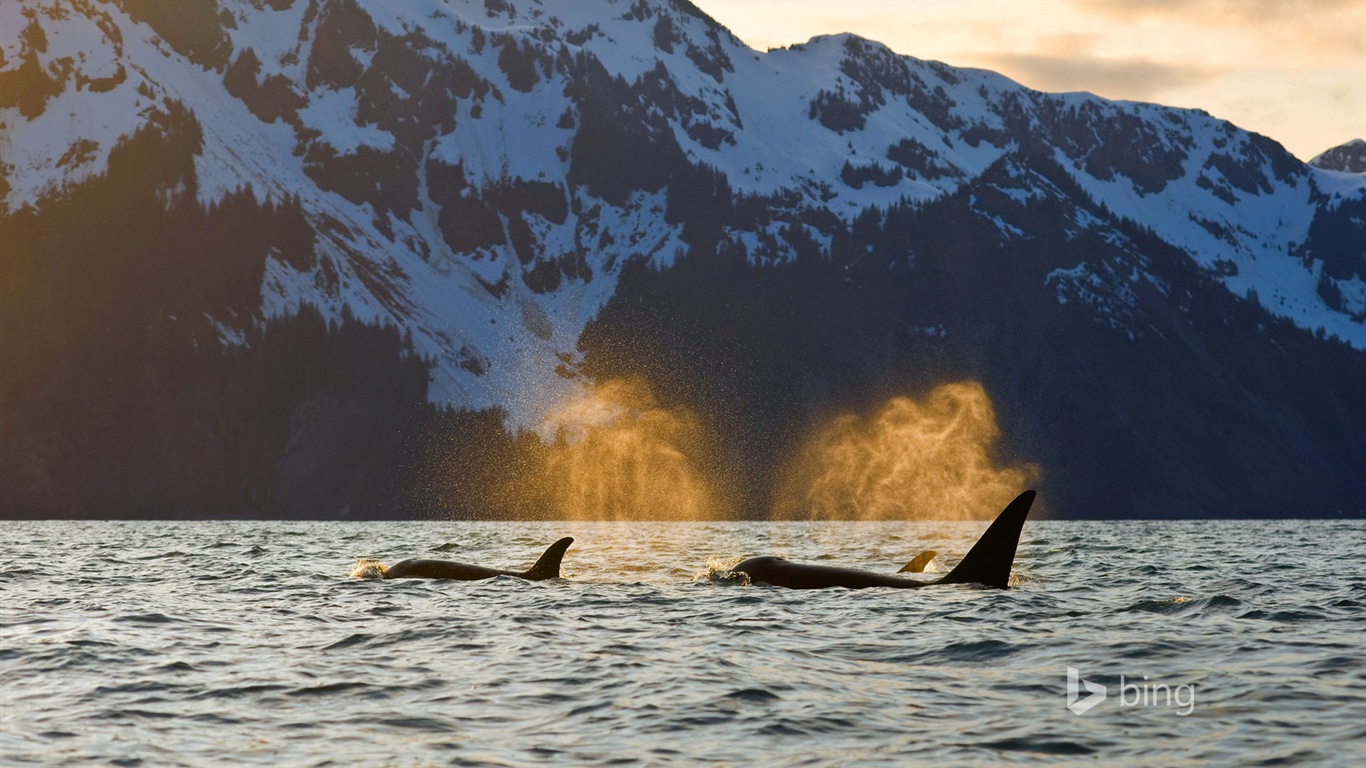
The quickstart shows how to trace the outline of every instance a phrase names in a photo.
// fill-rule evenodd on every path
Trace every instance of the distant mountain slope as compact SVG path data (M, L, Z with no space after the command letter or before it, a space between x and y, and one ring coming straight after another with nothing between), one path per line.
M1321 153L1309 161L1308 165L1324 170L1360 174L1366 173L1366 140L1355 139Z
M13 250L5 291L87 295L77 266L42 273L54 212L86 188L145 189L186 222L238 212L214 237L231 239L269 220L278 236L185 254L166 243L163 261L99 271L106 285L177 275L176 292L144 296L123 317L154 317L197 348L259 344L265 321L317 307L324 322L393 323L432 371L426 399L463 408L505 410L513 426L542 426L548 407L587 380L650 368L673 400L729 414L728 451L755 452L790 436L813 412L967 373L993 382L1011 449L1044 464L1064 514L1100 514L1113 482L1122 513L1139 515L1153 490L1174 513L1217 514L1236 504L1264 514L1304 497L1305 512L1366 507L1366 436L1358 385L1366 339L1366 178L1300 163L1277 143L1197 111L1028 90L996 74L896 55L880 44L844 34L759 54L684 0L585 0L568 4L418 0L197 0L175 3L30 0L0 6L0 187L10 232L35 232L32 250ZM685 353L697 323L758 346L694 349L753 389L679 388ZM827 308L785 332L750 314L757 307ZM156 223L142 207L107 225L107 240ZM43 318L38 308L5 311L13 335ZM684 285L688 271L718 259L713 277ZM768 488L774 467L758 467L748 480ZM766 348L800 352L761 364ZM1177 415L1155 418L1151 410L1172 400ZM815 281L797 291L782 275ZM865 304L849 288L878 294Z

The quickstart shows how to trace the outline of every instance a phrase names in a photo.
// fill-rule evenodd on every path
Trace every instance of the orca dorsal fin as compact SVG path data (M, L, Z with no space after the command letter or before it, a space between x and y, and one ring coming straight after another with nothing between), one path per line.
M1020 533L1036 496L1036 491L1028 490L1019 495L1002 511L956 567L938 583L979 583L990 587L1007 588Z
M922 573L928 564L938 553L934 550L925 550L910 561L899 570L898 573Z
M534 566L524 573L523 577L529 580L542 580L560 577L561 561L566 551L575 540L571 537L565 537L550 545Z

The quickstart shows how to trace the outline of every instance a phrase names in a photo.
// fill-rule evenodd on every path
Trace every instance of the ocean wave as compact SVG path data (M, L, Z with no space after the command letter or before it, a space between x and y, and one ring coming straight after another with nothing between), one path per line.
M465 542L460 560L514 564L563 532L563 523L434 523L13 524L0 584L0 671L4 674L5 760L17 764L255 766L333 762L430 764L869 765L1060 762L1249 764L1264 760L1341 761L1363 737L1360 638L1366 629L1366 592L1354 567L1364 536L1350 525L1203 527L1199 524L1030 524L1016 559L1016 589L830 590L737 589L730 569L743 555L773 552L801 560L838 553L833 562L895 571L907 552L931 543L954 562L972 542L891 526L733 523L576 525L563 579L533 583L514 578L456 584L347 580L350 555ZM1163 706L1121 707L1119 677L1195 689L1195 711L1186 718ZM1066 708L1067 668L1110 689L1110 698L1082 716Z

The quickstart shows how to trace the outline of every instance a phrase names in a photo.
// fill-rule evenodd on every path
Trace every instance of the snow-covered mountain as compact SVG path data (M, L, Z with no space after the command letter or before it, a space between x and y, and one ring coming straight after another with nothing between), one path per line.
M317 263L304 272L273 260L263 287L263 313L284 313L307 301L411 327L419 350L439 361L434 396L479 408L499 404L532 419L524 381L551 378L588 320L612 294L616 268L638 254L666 264L685 244L679 222L669 220L667 176L631 155L643 152L705 165L724 175L734 194L778 200L760 221L726 227L756 258L791 259L793 247L776 233L787 223L809 227L813 210L849 222L868 207L932 200L961 189L1007 155L1025 148L1062 166L1086 194L1115 213L1149 228L1241 296L1254 292L1271 311L1366 348L1366 281L1358 270L1334 282L1342 300L1331 307L1317 290L1323 270L1309 235L1316 215L1366 196L1366 181L1301 165L1275 143L1199 112L1030 91L1000 76L896 55L879 44L843 34L768 53L754 52L686 2L441 2L437 0L230 0L180 3L8 2L0 12L5 77L29 77L0 112L5 203L13 209L103 170L110 150L173 100L186 105L203 130L203 147L195 162L199 197L208 202L246 184L265 196L298 196L321 238ZM602 122L632 118L641 146L593 146L612 132ZM615 154L624 178L599 181L603 158ZM318 274L336 273L334 290L318 292ZM829 231L813 230L815 242L828 246Z
M167 202L190 195L207 211L250 188L250 198L284 203L284 215L300 217L311 245L267 244L257 305L226 302L198 308L225 345L243 344L264 321L314 306L327 318L396 324L433 366L429 399L456 407L506 409L514 425L540 426L548 406L576 388L591 367L583 332L616 297L623 270L643 261L664 271L688 253L739 252L750 265L779 268L814 253L849 262L860 247L891 263L935 260L947 241L922 239L937 215L958 216L1005 268L1052 231L1059 246L1012 277L1066 311L1080 310L1117 345L1173 335L1170 315L1199 314L1192 279L1222 286L1234 306L1248 304L1306 330L1366 351L1366 176L1301 163L1274 142L1201 112L1027 89L997 74L897 55L879 43L841 34L766 53L752 50L685 0L184 0L26 0L0 5L0 196L7 211L37 210L108 174L135 137L156 134L169 146L184 144L193 164L158 181ZM921 327L971 338L975 333L927 315Z
M1355 139L1319 154L1309 161L1308 165L1325 170L1359 174L1366 174L1366 140Z

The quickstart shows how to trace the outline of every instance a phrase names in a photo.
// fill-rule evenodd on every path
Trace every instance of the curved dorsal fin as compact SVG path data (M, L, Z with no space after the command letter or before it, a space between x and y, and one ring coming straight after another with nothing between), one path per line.
M1027 490L1015 498L998 516L958 565L938 583L978 583L992 587L1007 588L1020 533L1036 495L1035 491Z
M938 553L934 550L925 550L910 561L899 570L898 573L922 573L928 564Z
M550 545L534 566L523 574L523 578L530 580L542 580L559 577L562 559L567 549L575 540L571 537L565 537Z

